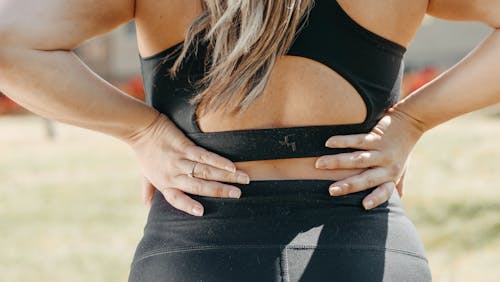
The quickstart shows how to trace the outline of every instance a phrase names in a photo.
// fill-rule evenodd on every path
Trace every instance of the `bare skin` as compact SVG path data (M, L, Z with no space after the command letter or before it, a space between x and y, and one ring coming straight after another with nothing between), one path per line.
M362 99L354 88L336 72L318 62L304 58L284 55L276 64L267 87L261 97L244 114L230 115L220 112L213 112L199 118L198 125L203 132L295 126L349 124L362 122L366 115L366 107ZM369 30L406 47L410 44L426 12L427 1L412 1L411 3L398 1L345 1L337 1L351 17ZM145 57L155 54L183 40L185 31L191 19L201 12L201 5L197 5L195 1L183 1L176 15L166 14L168 2L149 0L142 0L137 4L136 19L140 54ZM304 158L237 162L236 167L249 175L251 180L280 179L320 179L337 180L358 174L365 169L319 169L314 166L318 157ZM386 201L394 189L394 183L388 183L378 190L378 204ZM165 19L176 21L175 15L181 19L177 33L169 32L170 26ZM154 187L145 182L146 197L154 191Z
M251 180L306 178L341 180L346 188L340 193L349 193L380 185L364 202L373 201L373 207L387 200L394 190L394 186L401 178L403 165L401 159L390 158L395 152L381 149L367 156L362 154L326 157L326 168L315 168L317 158L311 158L234 163L198 147L185 137L166 117L144 104L123 94L86 68L70 51L87 39L109 31L121 24L136 18L139 49L142 56L152 55L182 41L186 26L200 11L199 2L194 0L83 0L47 0L42 2L35 0L0 0L0 90L28 109L43 116L108 134L128 143L137 155L145 178L145 199L150 198L153 187L157 187L174 207L194 215L202 215L203 207L184 193L188 193L216 197L235 197L229 193L238 188L221 182L244 183L249 175ZM314 61L295 57L284 57L278 62L268 87L261 98L244 116L224 116L214 112L199 119L200 128L205 132L237 129L354 123L363 121L366 108L358 94L346 81L333 71ZM390 0L340 0L340 4L353 19L368 29L386 38L405 46L409 45L426 12L442 18L461 20L477 20L498 28L499 9L497 0L433 0L406 1ZM420 123L429 125L474 108L453 108L443 102L433 111L421 105L423 98L434 99L430 93L410 99L407 107L410 117L417 116ZM441 79L433 91L438 93L441 88L460 92L478 85L464 85L452 75ZM187 176L195 162L199 163L194 179ZM420 131L404 125L414 140ZM454 98L456 93L438 96L438 101ZM493 101L488 91L481 106ZM468 65L471 71L492 71ZM462 93L464 103L474 104ZM462 73L469 73L465 65ZM339 165L339 158L343 158L343 165ZM392 142L399 142L397 135ZM296 85L290 85L295 81L301 81ZM412 150L399 150L408 153Z
M422 135L434 127L456 117L500 102L500 86L497 81L500 70L500 66L496 62L500 62L500 2L492 0L476 1L465 1L443 0L429 2L428 13L434 16L454 20L479 21L493 28L493 32L463 59L454 66L432 81L405 98L392 108L388 113L369 134L364 134L345 136L332 136L327 143L327 147L338 148L350 147L362 150L354 153L323 157L324 163L323 169L356 168L368 168L363 173L344 179L333 184L331 188L331 193L338 196L364 190L374 185L383 185L389 181L397 181L402 174L412 149ZM365 207L370 204L368 197L363 200ZM355 156L363 154L362 162Z
M212 112L200 118L198 124L202 131L207 132L230 130L296 126L362 123L366 115L366 108L362 99L354 88L336 72L318 62L299 57L285 56L276 64L267 87L262 95L243 115L228 115L221 112ZM427 9L427 1L343 1L338 2L356 21L372 31L407 47L421 23ZM183 21L175 34L165 19L175 20L165 13L170 5L169 1L143 0L138 2L136 13L137 28L140 54L146 56L155 54L183 40L184 31L191 20L201 11L201 6L194 4L198 1L182 1L183 5L176 14ZM236 167L248 173L252 180L273 179L340 179L360 173L360 169L344 170L317 170L314 165L317 157L309 158L237 162Z

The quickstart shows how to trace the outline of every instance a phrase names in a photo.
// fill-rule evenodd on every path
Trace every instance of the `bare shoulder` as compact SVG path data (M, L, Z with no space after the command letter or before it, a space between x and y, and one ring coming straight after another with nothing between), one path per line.
M0 0L0 30L4 44L12 44L42 50L71 50L87 39L111 30L119 25L128 21L134 17L135 1L131 0L14 0Z
M202 11L202 7L201 0L136 0L136 7L135 18L137 31L139 51L142 56L148 56L165 49L183 40L185 31L194 18Z
M484 23L492 27L500 28L500 1L496 0L473 0L475 1L467 0L429 0L428 10L427 13L433 16L449 20L470 21L476 21Z

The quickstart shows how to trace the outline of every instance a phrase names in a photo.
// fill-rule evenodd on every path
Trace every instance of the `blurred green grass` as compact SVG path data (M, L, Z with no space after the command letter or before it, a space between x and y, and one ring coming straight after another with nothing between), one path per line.
M0 281L126 281L134 250L141 236L148 210L141 204L138 167L131 150L124 144L105 135L62 124L56 124L57 138L50 142L45 136L43 119L32 116L0 117ZM487 110L462 117L428 132L415 149L408 174L403 202L409 217L415 224L424 241L435 281L500 281L500 162L500 120Z

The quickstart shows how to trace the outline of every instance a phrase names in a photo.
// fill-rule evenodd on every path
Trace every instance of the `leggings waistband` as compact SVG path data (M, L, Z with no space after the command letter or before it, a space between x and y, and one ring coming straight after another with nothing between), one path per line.
M242 197L265 196L276 196L285 195L298 197L305 196L303 197L320 196L331 197L328 191L329 187L336 180L314 179L288 179L286 180L252 180L249 184L227 183L227 184L235 186L241 189L242 193ZM366 190L342 196L338 196L334 198L349 197L363 197L371 192L375 188L371 188Z

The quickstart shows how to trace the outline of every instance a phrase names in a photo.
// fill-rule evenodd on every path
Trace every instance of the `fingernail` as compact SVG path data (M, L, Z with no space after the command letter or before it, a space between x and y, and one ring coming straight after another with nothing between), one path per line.
M234 166L225 166L225 169L229 171L234 173L235 171L236 173L236 167Z
M250 180L248 175L244 174L239 174L237 177L237 182L240 183L245 184L249 184Z
M326 164L326 162L322 159L318 159L316 162L315 166L317 167L315 168L324 168Z
M201 216L203 213L203 208L202 208L198 206L194 206L192 209L192 212L196 215Z
M366 210L371 209L373 207L374 203L372 200L368 200L365 204L364 206Z
M340 194L340 192L343 190L339 187L337 186L333 186L329 188L329 191L332 196L334 196Z
M332 140L327 140L327 142L325 144L326 147L330 147L335 145L336 142Z
M234 189L229 192L229 196L232 198L240 198L241 195L241 191L238 189Z

